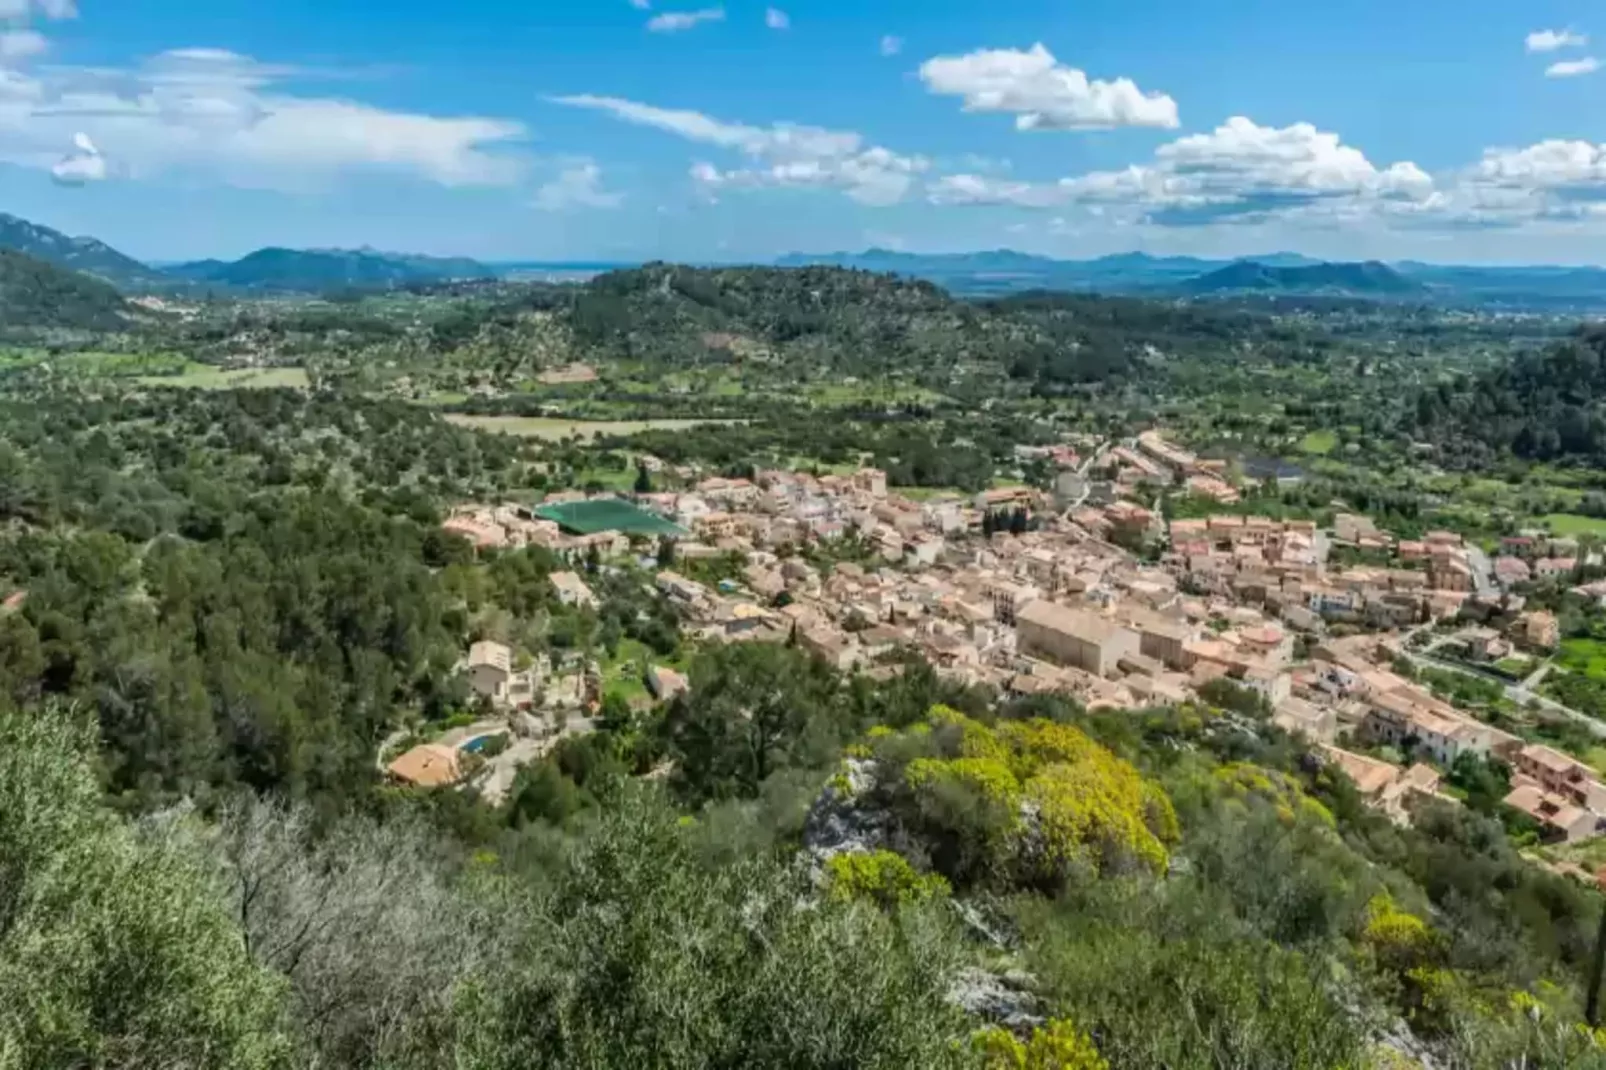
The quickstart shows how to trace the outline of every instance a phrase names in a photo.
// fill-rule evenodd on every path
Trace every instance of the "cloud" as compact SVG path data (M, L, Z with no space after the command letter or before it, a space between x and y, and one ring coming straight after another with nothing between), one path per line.
M882 37L879 46L880 54L884 57L890 57L898 55L903 50L904 42L901 37L889 34Z
M35 15L52 20L76 19L78 12L74 0L0 0L0 19L15 21L24 20Z
M63 157L51 167L52 178L57 184L67 186L79 186L105 180L108 173L105 159L88 136L80 132L74 136L74 150Z
M726 169L703 161L692 166L691 177L706 192L712 194L725 189L792 188L835 188L861 203L884 206L904 199L916 177L929 169L930 160L868 145L860 134L782 122L763 127L725 122L695 111L666 109L618 98L588 95L553 98L556 103L602 111L624 121L659 129L695 142L732 151L748 158L748 166Z
M1156 225L1181 226L1234 222L1261 222L1278 215L1331 216L1391 202L1419 203L1433 196L1434 180L1411 162L1377 168L1358 150L1304 122L1281 128L1263 127L1244 117L1234 117L1210 133L1185 136L1158 148L1151 164L1067 177L1051 183L1032 183L970 175L945 176L927 186L928 201L950 205L999 205L1043 209L1072 205L1108 207Z
M1547 67L1544 75L1548 78L1566 78L1592 74L1600 68L1600 62L1594 57L1586 57L1578 60L1557 62Z
M1522 148L1495 148L1486 150L1479 162L1462 174L1441 208L1441 216L1457 219L1474 218L1488 225L1513 225L1541 221L1576 221L1606 214L1606 145L1557 138Z
M1547 53L1570 47L1582 47L1588 44L1588 37L1569 30L1556 31L1548 29L1529 33L1525 40L1526 51L1530 53Z
M638 10L649 10L651 6L651 0L629 0L631 6Z
M7 32L0 32L0 61L11 62L27 59L47 51L49 45L45 37L37 32L30 30L16 30Z
M786 12L774 7L768 7L765 13L765 22L767 27L773 30L782 31L789 29L791 25L790 19Z
M926 190L929 203L940 205L1003 205L1032 208L1050 208L1065 203L1068 196L1064 187L1058 183L1046 184L1000 179L978 174L968 173L940 177L927 184Z
M725 11L723 7L712 7L686 12L666 12L653 17L646 24L648 31L656 33L672 33L686 31L706 22L716 22L725 20Z
M1014 114L1018 130L1087 130L1126 127L1176 128L1179 124L1177 104L1166 94L1142 91L1131 80L1122 77L1113 81L1092 80L1081 70L1061 65L1041 43L1028 50L982 50L959 56L940 56L926 61L919 70L930 93L963 97L965 111Z
M594 209L609 209L618 207L623 201L623 194L603 189L601 168L591 159L579 159L570 162L555 177L539 188L532 204L540 210L556 212L579 208Z
M201 174L240 187L301 189L317 185L353 170L387 171L447 186L508 185L520 180L524 162L512 150L527 134L519 122L483 117L448 118L386 110L351 100L294 95L275 88L290 72L216 48L168 51L130 69L46 68L36 75L0 71L0 161L54 171L61 165L59 146L80 133L117 165L117 174L145 178L168 173Z

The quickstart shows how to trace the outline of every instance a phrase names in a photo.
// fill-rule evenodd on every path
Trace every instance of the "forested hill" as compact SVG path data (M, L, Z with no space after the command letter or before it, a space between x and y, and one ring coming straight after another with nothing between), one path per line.
M0 330L15 328L53 328L83 330L117 330L125 325L125 302L116 289L104 282L10 249L0 249Z
M962 300L931 283L853 269L819 266L790 269L750 267L708 269L652 264L599 276L578 292L567 314L576 341L615 356L658 362L690 364L762 360L852 374L893 371L945 375L961 365L991 367L1000 373L1053 386L1132 377L1183 349L1218 345L1226 338L1262 329L1264 322L1234 310L1079 294L1040 292L980 303Z
M462 258L441 258L376 252L372 250L306 250L265 247L235 261L204 260L170 267L170 275L193 283L242 290L315 293L346 288L386 288L458 279L494 277L494 272L478 262Z
M1427 288L1380 262L1339 263L1293 266L1279 266L1250 261L1240 261L1189 281L1181 286L1182 293L1210 295L1240 292L1306 294L1332 294L1397 298L1428 293Z
M1606 464L1606 328L1594 327L1546 351L1531 353L1458 382L1441 384L1420 394L1409 417L1413 434L1439 446L1447 462L1470 467L1502 453L1540 461L1571 459L1597 465Z

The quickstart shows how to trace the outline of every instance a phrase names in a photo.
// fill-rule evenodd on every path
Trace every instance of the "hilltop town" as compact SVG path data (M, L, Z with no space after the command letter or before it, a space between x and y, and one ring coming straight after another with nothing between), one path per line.
M1219 683L1261 702L1279 726L1319 745L1377 807L1403 822L1426 800L1456 802L1439 787L1462 754L1499 759L1513 770L1506 802L1532 818L1546 840L1574 842L1606 833L1606 791L1592 767L1553 748L1494 726L1394 670L1411 665L1411 641L1437 625L1485 664L1524 650L1544 657L1560 643L1556 617L1542 610L1528 612L1511 588L1535 574L1572 572L1577 540L1512 537L1493 561L1454 532L1430 531L1418 540L1398 540L1363 516L1341 512L1327 530L1310 521L1226 513L1169 521L1137 501L1150 486L1180 483L1196 496L1227 506L1237 501L1218 469L1152 431L1126 443L1088 443L1041 451L1062 467L1055 493L1017 486L916 500L889 489L885 472L864 468L838 475L767 469L747 480L653 467L685 487L620 499L573 492L553 496L540 506L462 505L443 526L486 550L539 545L573 562L623 560L640 565L695 640L714 644L764 642L797 646L837 669L885 675L914 655L946 678L1016 696L1063 694L1095 712L1196 701ZM478 644L465 663L478 691L500 707L578 712L601 701L595 665L555 676L544 662L512 675L505 646ZM670 700L687 686L675 669L653 665L646 674L651 700ZM595 603L581 575L571 571L552 577L566 603ZM684 574L710 560L740 562L732 576L710 585ZM850 541L857 559L818 560L808 551ZM1414 762L1390 762L1375 752L1401 746ZM583 514L623 521L601 529ZM1340 564L1340 554L1372 563Z

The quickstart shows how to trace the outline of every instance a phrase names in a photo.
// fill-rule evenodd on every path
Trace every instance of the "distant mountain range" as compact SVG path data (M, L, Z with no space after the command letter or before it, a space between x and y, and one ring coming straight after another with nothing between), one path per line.
M781 258L777 265L794 267L821 264L906 275L927 279L962 294L977 295L1039 289L1139 293L1165 289L1228 266L1232 262L1184 256L1156 257L1137 252L1111 255L1087 261L1059 260L1006 250L948 254L913 254L873 248L862 253L794 254ZM1278 253L1252 258L1255 263L1278 268L1318 265L1323 262L1291 253Z
M93 238L68 236L58 231L11 215L0 214L0 250L13 250L61 268L91 276L127 292L173 292L202 286L230 291L318 293L341 289L376 289L453 280L496 278L498 271L469 258L441 258L370 250L320 250L261 249L236 261L206 260L157 268L141 262Z
M1343 264L1325 262L1294 253L1276 253L1233 260L1220 260L1127 253L1081 261L1059 260L1008 251L926 255L871 249L861 253L793 254L778 261L784 266L822 264L895 273L929 280L958 293L973 296L997 295L1036 289L1065 290L1162 297L1301 296L1344 296L1470 306L1565 310L1606 308L1606 269L1591 267L1494 267L1435 265L1416 262Z
M1596 312L1606 308L1606 269L1593 267L1476 267L1405 262L1330 263L1287 251L1231 260L1126 253L1085 260L1061 260L1004 249L953 254L916 254L873 248L858 253L792 254L775 261L781 267L828 265L926 279L962 296L982 297L1036 290L1055 290L1169 298L1226 299L1237 297L1342 297L1487 308ZM75 237L10 215L0 214L0 249L15 250L55 266L107 282L126 293L324 293L340 290L378 290L451 281L487 279L577 281L623 265L610 262L517 262L489 264L467 258L425 256L372 250L264 248L235 261L205 260L157 267L145 264L91 237Z

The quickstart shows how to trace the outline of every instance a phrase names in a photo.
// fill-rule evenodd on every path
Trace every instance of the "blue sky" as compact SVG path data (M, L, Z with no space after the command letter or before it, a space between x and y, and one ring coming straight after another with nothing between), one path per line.
M925 251L1010 247L1071 258L1130 250L1228 256L1288 248L1326 257L1519 262L1606 262L1606 70L1606 7L1580 0L1334 0L1318 5L1275 0L774 0L456 0L208 1L0 0L0 207L72 233L91 233L148 260L239 255L261 245L376 247L500 259L743 259L879 245Z

